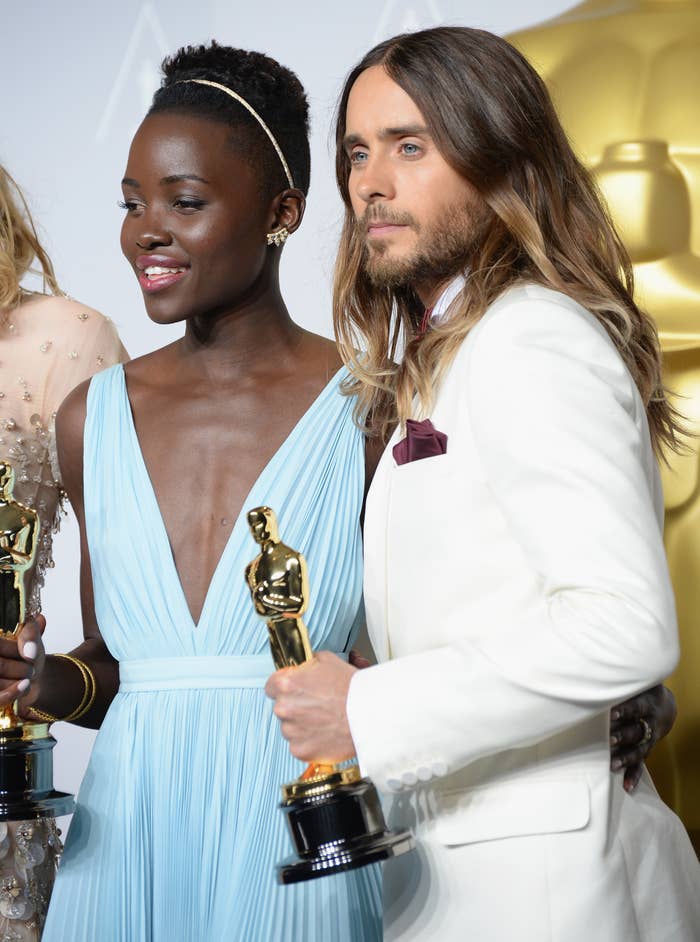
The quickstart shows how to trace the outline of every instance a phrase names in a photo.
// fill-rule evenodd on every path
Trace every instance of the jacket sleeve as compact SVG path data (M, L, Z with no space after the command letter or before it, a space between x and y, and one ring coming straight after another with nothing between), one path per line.
M530 297L487 313L470 340L469 355L460 359L462 407L470 456L478 465L513 537L527 560L542 591L537 606L521 618L468 633L446 646L395 659L355 674L348 698L348 716L361 767L381 787L393 787L398 769L420 769L433 761L432 774L449 773L487 755L535 743L576 724L659 682L673 670L679 656L674 605L653 490L655 467L644 409L631 377L603 329L590 314L571 302Z

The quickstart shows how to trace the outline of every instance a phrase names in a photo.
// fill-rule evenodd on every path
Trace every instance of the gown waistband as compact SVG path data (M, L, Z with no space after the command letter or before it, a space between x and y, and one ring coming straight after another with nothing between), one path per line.
M128 660L119 662L120 684L119 691L124 693L145 691L230 688L263 688L275 668L270 652L259 655L224 656L200 656ZM338 652L338 656L347 658L347 653Z
M120 679L120 692L218 688L262 688L275 669L270 652L259 655L235 656L201 656L145 659L121 661L119 665Z

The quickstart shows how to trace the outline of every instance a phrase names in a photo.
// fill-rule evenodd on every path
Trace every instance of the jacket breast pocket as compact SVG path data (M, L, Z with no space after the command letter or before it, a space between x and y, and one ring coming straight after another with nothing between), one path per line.
M557 833L580 830L586 827L590 819L590 792L585 782L539 781L497 785L493 787L442 793L438 797L438 814L435 824L435 836L438 842L445 845L459 845L520 836Z
M455 502L460 496L455 476L455 463L450 455L445 454L425 458L394 467L391 472L389 505L387 520L388 530L389 580L390 588L398 574L400 585L413 584L414 579L427 572L441 560L453 529Z
M440 478L454 470L454 459L453 455L447 453L435 455L393 466L392 470L393 480L397 481L424 477L429 481L431 477Z

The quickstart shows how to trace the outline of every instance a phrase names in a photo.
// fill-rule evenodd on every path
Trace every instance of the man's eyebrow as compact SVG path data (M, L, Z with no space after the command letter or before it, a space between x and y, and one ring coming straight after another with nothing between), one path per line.
M424 125L413 124L396 127L388 127L381 130L378 136L382 139L410 136L425 135L429 135L429 129Z
M393 127L386 127L381 129L377 135L380 140L385 140L409 136L418 136L423 135L430 136L429 130L425 125L415 124ZM354 132L345 136L343 140L343 148L347 150L354 146L363 142L363 136Z
M357 144L362 142L362 136L358 134L349 134L344 137L342 144L343 149L347 151L352 147Z

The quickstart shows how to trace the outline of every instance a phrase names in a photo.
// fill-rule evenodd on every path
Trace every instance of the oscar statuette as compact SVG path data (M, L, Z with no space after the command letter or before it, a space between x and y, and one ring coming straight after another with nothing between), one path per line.
M357 762L334 763L312 762L298 779L282 786L282 804L297 854L277 865L279 883L289 884L359 867L405 853L415 847L411 831L392 832L387 829L376 788L370 780L362 777ZM275 512L267 506L249 510L247 517L252 534L260 548L260 555L247 566L245 574L256 613L266 620L275 669L297 666L313 658L307 629L301 617L306 610L309 596L308 574L304 556L280 542Z
M49 733L48 724L30 722L20 718L11 704L0 709L0 821L26 820L39 817L55 817L71 813L74 809L73 796L53 790L52 750L56 741ZM26 616L26 578L33 565L40 526L38 513L13 498L14 470L8 462L0 461L0 635L6 639L15 639Z

